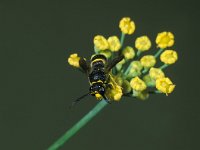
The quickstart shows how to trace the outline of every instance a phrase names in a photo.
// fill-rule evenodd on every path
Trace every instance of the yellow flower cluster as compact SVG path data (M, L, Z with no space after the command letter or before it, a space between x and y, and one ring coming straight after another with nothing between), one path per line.
M159 48L163 48L170 47L174 45L174 35L170 32L165 32L167 31L159 33L158 34L156 39L156 43Z
M156 88L160 91L166 94L167 95L173 91L175 87L175 86L169 78L160 78L156 80Z
M108 38L108 41L104 36L100 35L96 35L98 36L95 36L93 41L94 43L95 48L100 51L109 50L114 52L119 50L121 47L120 41L119 40L117 36L112 36Z
M135 30L135 24L129 17L125 17L121 19L119 24L119 28L120 28L122 33L127 34L129 34L130 35L131 33L132 35Z
M160 58L162 62L169 65L175 63L177 61L178 57L177 52L173 50L166 50L161 54Z
M142 91L146 89L147 87L144 81L139 78L140 77L137 77L133 78L130 82L131 87L135 90L138 91Z
M135 42L135 47L140 51L145 51L149 50L151 46L151 42L149 38L146 36L140 36L142 37L138 37Z
M100 50L104 50L108 49L109 46L107 41L104 36L100 35L98 35L94 37L94 42L95 48L99 49Z
M74 53L73 55L72 53L68 59L68 63L73 66L78 68L79 67L80 67L79 63L80 57L78 57L78 54Z
M140 61L133 61L133 63L132 61L130 65L131 67L130 71L133 70L141 71L143 67Z
M128 73L126 78L130 79L134 77L139 76L141 75L141 71L143 68L143 67L140 61L132 61L130 64L129 72Z
M118 85L116 86L111 89L107 89L106 94L107 98L111 100L118 101L121 99L122 95L123 95L121 86Z
M120 40L116 35L106 38L102 35L96 35L93 40L94 44L95 55L100 54L104 55L109 60L105 63L105 67L109 66L115 57L122 55L125 57L115 65L109 73L106 73L106 76L109 76L109 80L105 83L100 80L104 84L106 84L106 88L105 95L109 100L119 101L123 95L131 96L143 100L147 99L151 93L165 93L167 96L170 92L171 94L175 88L175 86L169 78L165 76L164 69L170 65L175 63L178 59L178 55L176 51L166 48L170 47L174 45L174 37L173 33L165 31L157 34L155 41L159 50L155 54L151 55L152 54L142 55L147 51L151 50L152 43L148 36L144 35L136 38L134 45L126 46L123 45L125 36L127 34L133 34L135 30L135 23L128 17L123 17L119 23L119 27L122 33ZM76 54L71 54L68 60L69 64L75 67L81 68L79 64L80 57ZM159 67L156 63L159 56L162 63L165 63ZM103 99L102 95L97 92L95 95L97 99ZM134 49L133 46L137 49L137 54ZM155 91L150 91L153 89Z
M159 68L156 68L152 67L151 69L150 67L149 74L145 75L143 78L144 82L148 85L147 86L151 87L155 87L155 81L160 78L164 78L165 76L164 72Z
M143 67L145 68L149 68L154 66L156 62L156 60L154 56L152 55L145 55L147 56L143 56L140 61Z
M119 40L117 36L112 36L108 38L109 49L114 52L114 51L118 51L121 47L120 41Z
M128 46L124 49L123 49L122 53L124 56L126 60L133 59L135 55L135 52L133 48L129 46Z
M164 78L165 76L164 72L161 70L162 69L152 67L149 72L150 77L155 80L160 78Z
M143 79L143 80L148 87L155 87L155 80L148 74L144 76Z
M120 100L123 94L122 91L122 87L118 84L120 83L115 82L118 80L115 81L113 77L111 75L110 77L110 83L109 83L112 87L111 88L107 88L106 93L105 94L107 98L111 100L118 101Z

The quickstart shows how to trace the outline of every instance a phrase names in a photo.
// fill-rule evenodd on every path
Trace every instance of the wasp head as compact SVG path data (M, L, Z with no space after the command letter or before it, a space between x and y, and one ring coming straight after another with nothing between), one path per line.
M91 95L98 97L102 96L103 98L105 93L105 88L102 83L95 83L93 84L92 84L89 90L90 90Z

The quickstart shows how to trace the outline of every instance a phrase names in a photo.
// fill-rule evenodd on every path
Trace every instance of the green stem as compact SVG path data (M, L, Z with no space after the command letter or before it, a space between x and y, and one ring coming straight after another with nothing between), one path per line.
M47 149L50 150L56 150L60 147L67 141L75 134L85 125L95 116L108 104L105 100L102 100L89 112L78 122L70 129L54 143Z
M137 55L138 58L142 52L143 51L138 50L136 55Z
M164 49L162 48L160 48L154 56L156 58L162 53Z
M161 94L162 92L158 90L153 91L157 94Z
M142 72L144 75L149 69L149 68L145 68Z
M117 73L117 70L115 65L112 69L113 76L114 75L118 74ZM112 61L116 56L116 52L112 52L111 59Z
M129 72L132 66L131 63L126 70L124 74L125 76L128 75Z
M121 49L122 47L124 42L125 36L125 35L122 31L121 36L120 42L121 44Z
M96 48L96 46L94 46L94 50L97 55L99 53L99 49Z
M166 64L164 64L160 67L158 67L162 70L164 69L169 66Z

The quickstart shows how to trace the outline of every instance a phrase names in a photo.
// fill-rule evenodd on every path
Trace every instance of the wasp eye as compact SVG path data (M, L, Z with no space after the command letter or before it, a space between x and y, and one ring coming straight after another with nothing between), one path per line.
M93 87L91 86L89 89L89 91L93 91Z

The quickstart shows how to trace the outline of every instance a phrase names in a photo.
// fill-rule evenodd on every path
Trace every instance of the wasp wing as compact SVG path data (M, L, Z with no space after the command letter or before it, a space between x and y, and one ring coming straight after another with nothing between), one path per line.
M84 58L80 58L79 63L80 67L84 73L88 74L89 73L90 67L88 63Z
M110 72L111 69L125 57L122 55L120 56L115 58L110 62L108 64L105 69L106 74L107 73Z

